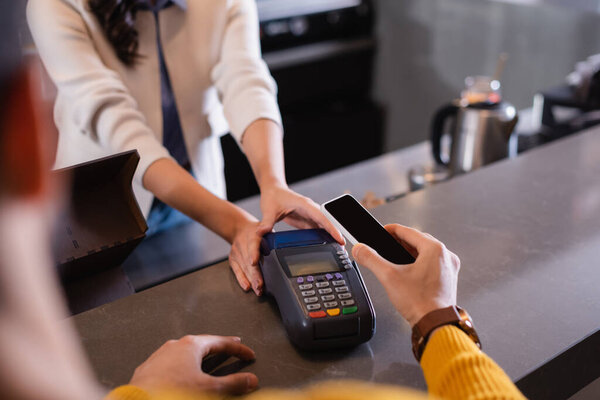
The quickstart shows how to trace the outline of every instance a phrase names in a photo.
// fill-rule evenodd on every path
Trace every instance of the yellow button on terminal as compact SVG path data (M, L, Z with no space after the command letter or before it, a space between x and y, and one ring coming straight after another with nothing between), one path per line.
M327 310L327 314L330 316L336 316L340 314L340 310L339 308L335 308L333 309L329 309Z

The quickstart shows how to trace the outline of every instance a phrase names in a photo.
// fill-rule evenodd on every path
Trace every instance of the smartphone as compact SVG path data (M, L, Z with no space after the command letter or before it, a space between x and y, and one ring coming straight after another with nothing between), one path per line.
M355 199L351 195L345 194L321 205L321 209L325 215L342 233L352 244L363 243L369 246L378 252L382 257L391 262L397 264L409 264L415 261L414 257L390 234L386 231L384 227Z

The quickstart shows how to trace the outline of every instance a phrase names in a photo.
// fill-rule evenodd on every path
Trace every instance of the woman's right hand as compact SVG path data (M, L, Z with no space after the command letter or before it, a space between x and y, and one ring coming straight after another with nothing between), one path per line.
M229 257L229 264L241 288L245 291L252 289L257 296L262 295L264 286L261 272L258 264L260 255L260 245L262 237L259 232L259 222L254 217L246 216L237 223L231 246Z
M398 224L385 225L386 230L416 258L415 263L406 265L397 265L386 260L370 247L360 243L354 246L352 253L356 261L372 271L385 288L389 298L400 314L413 326L424 316L429 312L456 304L457 281L460 264L459 258L445 247L445 245L430 235Z

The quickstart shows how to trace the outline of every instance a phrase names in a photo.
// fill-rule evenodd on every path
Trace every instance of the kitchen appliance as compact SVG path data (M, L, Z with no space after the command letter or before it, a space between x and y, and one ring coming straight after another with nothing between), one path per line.
M516 154L516 141L512 136L518 117L515 107L501 98L499 81L488 77L469 77L465 80L466 88L462 93L460 98L438 110L433 119L431 137L433 157L438 164L448 167L450 176L470 171L493 162ZM447 122L450 122L450 142L449 160L444 160L442 153L442 138L446 132Z

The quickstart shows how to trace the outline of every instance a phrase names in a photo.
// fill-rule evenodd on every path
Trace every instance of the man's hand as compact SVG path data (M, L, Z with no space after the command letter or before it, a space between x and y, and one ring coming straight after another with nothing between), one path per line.
M263 279L258 265L260 254L260 244L262 236L259 232L259 224L257 220L246 220L240 224L236 231L232 244L229 256L229 263L234 273L239 284L244 291L253 290L257 296L262 295L263 289Z
M263 217L259 227L258 234L261 236L271 231L276 223L282 220L292 226L301 229L320 228L324 229L339 243L343 245L345 244L344 238L331 222L324 216L319 207L314 201L293 191L286 186L275 185L263 190L261 194L261 209Z
M376 276L385 288L392 303L402 316L413 326L424 316L431 311L456 304L457 281L460 264L459 258L445 247L442 243L430 235L398 224L386 225L385 229L412 254L416 259L413 264L399 265L391 263L384 259L371 248L363 244L356 244L352 250L353 256L358 263L370 269Z
M202 360L208 355L222 353L245 360L253 360L255 356L254 352L248 347L240 343L240 338L203 335L196 336L189 335L177 340L170 340L163 345L135 370L130 384L150 392L158 389L173 388L195 391L214 391L224 394L243 394L253 391L258 385L258 378L253 373L237 373L221 377L210 376L201 370Z

